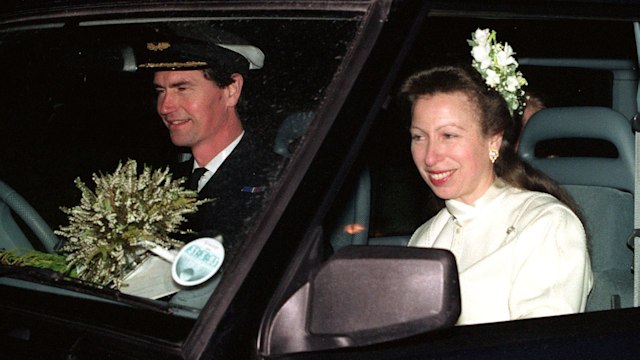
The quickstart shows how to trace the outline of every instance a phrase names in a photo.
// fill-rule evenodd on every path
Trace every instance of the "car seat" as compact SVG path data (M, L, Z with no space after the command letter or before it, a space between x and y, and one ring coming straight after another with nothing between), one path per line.
M562 107L544 109L533 115L522 132L518 152L521 158L556 181L568 191L582 211L589 236L592 267L594 275L594 287L589 297L586 311L601 310L620 307L631 307L633 303L633 276L632 271L633 253L627 246L627 239L634 226L634 175L635 153L634 137L629 120L614 110L602 107ZM544 144L551 140L566 145L561 154L549 153ZM589 146L602 143L615 147L613 154L593 154L595 146ZM582 155L571 140L582 140L592 153L588 156ZM539 153L546 151L544 156Z
M308 111L310 112L296 112L289 115L283 120L278 129L272 150L279 155L286 157L290 157L292 154L292 145L300 139L305 133L315 113Z
M11 250L16 249L24 250L33 249L33 246L23 231L14 218L13 214L17 215L32 232L40 242L44 250L50 253L54 253L60 241L46 222L26 200L7 184L0 180L0 248Z
M364 168L360 170L354 183L344 198L338 201L342 208L334 226L329 232L331 246L336 250L348 245L367 245L370 211L370 194L371 182L368 169ZM314 112L294 112L285 117L278 129L272 149L275 153L285 157L292 157L292 148L306 132L314 116Z

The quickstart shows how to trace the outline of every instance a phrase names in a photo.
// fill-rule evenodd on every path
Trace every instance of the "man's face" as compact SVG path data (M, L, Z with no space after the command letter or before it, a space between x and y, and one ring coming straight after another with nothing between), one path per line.
M189 70L185 71L160 71L155 73L154 82L157 93L157 111L168 128L172 142L177 146L182 146L194 148L215 140L216 136L220 136L220 132L229 126L229 122L234 120L235 112L235 101L229 94L229 87L222 88L212 81L206 78L202 70Z

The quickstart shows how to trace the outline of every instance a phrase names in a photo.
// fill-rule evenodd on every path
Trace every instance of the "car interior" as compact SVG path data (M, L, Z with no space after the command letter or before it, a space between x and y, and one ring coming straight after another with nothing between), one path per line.
M542 25L534 22L518 25L497 20L441 17L427 21L405 63L399 80L429 63L469 57L464 39L479 25L495 28L522 52L521 65L533 88L540 89L550 99L548 108L534 115L523 131L519 155L557 181L569 191L582 209L589 230L592 260L596 283L588 304L589 311L630 307L633 301L632 252L626 242L633 229L633 216L635 152L630 120L635 113L637 77L633 51L619 51L608 58L599 51L582 55L583 48L571 46L561 52L567 57L550 57L550 49L538 44L542 50L530 51L520 43ZM146 86L149 80L126 72L119 74L119 85L107 81L110 74L99 75L77 63L59 73L52 73L43 61L31 59L32 77L41 77L40 97L29 102L18 101L29 89L18 88L14 95L1 103L7 106L12 102L20 104L28 121L39 122L41 133L29 133L19 127L22 119L14 115L3 137L17 137L40 146L28 149L12 148L1 154L0 179L10 181L29 201L24 200L8 185L0 182L0 234L15 241L9 248L27 247L33 242L24 237L21 224L14 222L11 212L19 214L26 223L49 233L44 225L62 223L62 214L54 210L75 196L61 191L46 198L42 189L19 179L20 154L42 161L27 164L31 172L42 175L51 158L43 155L54 154L58 181L70 184L77 175L88 179L98 163L103 168L115 167L116 160L134 156L158 163L167 158L180 155L170 145L154 113L152 96ZM392 94L375 121L363 148L324 222L326 240L334 251L350 245L383 245L406 246L413 231L442 208L444 202L434 196L415 170L409 150L408 111ZM256 98L256 107L247 109L248 126L273 144L273 151L287 157L295 156L295 149L304 145L306 130L313 125L315 101L333 75L337 61L324 68L324 64L301 64L294 58L251 80L252 91L268 94ZM311 89L278 77L285 67L293 67L305 73L311 65L325 70L316 73L318 88ZM219 278L197 292L179 294L172 301L177 304L202 308ZM144 99L113 115L110 103L124 92L126 97ZM62 76L75 78L77 89L63 89L49 96L47 86L55 87ZM272 84L277 84L297 101L273 104ZM253 34L264 42L266 54L286 58L289 51ZM112 121L115 116L121 127L126 119L137 119L126 136L119 134ZM460 40L452 47L441 33L451 23L456 25L451 37ZM52 251L56 242L54 238L36 235L45 250ZM113 137L128 143L121 149L108 153ZM61 145L57 138L74 137L78 142ZM28 59L2 59L7 64L17 64ZM338 58L344 50L338 47L330 58ZM557 31L559 25L554 21L546 30ZM96 93L106 94L98 104L94 100ZM268 122L258 122L263 115L268 113ZM32 209L28 204L38 202L39 210ZM20 78L16 75L9 81L20 84ZM87 131L86 119L91 121L93 129ZM117 38L105 42L111 45L123 39ZM241 22L234 25L245 31ZM343 27L351 34L350 24ZM76 169L85 169L85 173L78 174ZM65 153L75 154L70 160ZM126 38L127 31L118 34ZM73 60L87 62L87 58ZM617 30L620 25L610 25Z
M635 141L630 121L636 112L636 96L638 81L635 64L631 57L614 58L598 57L562 57L532 56L527 55L518 61L532 88L546 94L547 107L534 115L522 131L518 153L521 158L559 183L573 198L581 210L588 231L590 252L595 284L587 303L587 312L632 307L634 299L633 251L627 244L634 227ZM385 245L406 246L413 231L443 206L417 174L409 153L408 112L393 97L378 116L360 158L353 167L351 176L342 190L331 212L339 215L326 220L328 239L334 250L350 245ZM407 67L418 68L410 54ZM526 47L515 45L519 51L526 52ZM492 24L492 28L503 26Z
M128 158L155 168L164 168L170 163L183 160L186 149L173 146L155 108L155 96L151 73L136 72L135 48L139 44L146 44L149 29L179 28L189 34L202 34L223 29L248 39L266 54L265 68L250 72L244 83L243 97L238 109L246 130L252 132L258 141L282 156L282 161L273 167L283 167L312 119L312 112L331 80L356 29L357 21L336 15L329 18L262 18L251 20L229 18L197 19L182 18L164 22L137 19L106 21L91 21L69 24L60 23L6 30L0 34L0 62L5 68L22 69L8 74L6 80L12 89L0 102L11 110L3 120L3 130L0 134L0 164L0 247L7 249L33 249L53 253L60 240L52 231L68 222L67 215L59 208L75 206L80 198L80 192L73 184L77 178L92 187L92 174L109 173ZM175 314L196 318L222 277L217 276L205 285L181 291L167 301L176 308ZM4 277L0 282L33 289L33 284ZM305 81L292 81L289 73L306 73ZM318 31L326 41L309 41L318 37ZM62 293L61 289L49 288L49 292ZM30 47L38 47L42 50L34 54ZM259 31L264 28L278 29L273 31ZM295 138L293 143L285 142L290 138ZM54 69L50 64L62 64Z
M67 211L83 200L78 180L93 188L96 176L110 173L128 159L159 170L191 158L190 148L174 146L158 111L152 73L138 69L139 46L161 49L149 35L165 32L212 42L221 32L233 33L265 53L264 66L246 75L238 110L244 128L267 151L281 155L272 165L278 174L254 215L245 217L237 252L226 251L222 270L194 287L179 286L165 270L137 277L140 287L172 284L171 291L153 297L117 288L119 278L104 286L47 268L8 262L0 264L3 321L0 327L6 354L29 350L55 357L60 350L66 358L262 358L364 359L502 357L567 357L593 350L591 357L608 357L613 347L632 359L640 328L640 271L640 200L634 194L640 190L640 79L640 23L637 15L622 12L640 7L630 2L511 2L403 1L133 1L113 2L62 1L9 5L0 25L0 58L4 83L0 140L0 259L11 260L11 252L57 254L65 238L55 231L72 222ZM540 98L544 106L522 126L516 155L557 182L574 199L585 226L594 281L584 313L458 326L462 304L458 265L452 251L407 246L414 231L445 206L420 176L411 155L411 110L399 94L403 81L414 73L434 65L471 62L470 34L485 28L496 30L498 41L511 45L527 83L526 94ZM87 257L114 255L129 259L126 249L104 246ZM153 257L149 248L138 251L165 265L179 264L175 257ZM95 207L113 208L111 201L103 201ZM136 261L125 273L141 269ZM242 191L263 191L252 185ZM103 238L87 231L96 242Z

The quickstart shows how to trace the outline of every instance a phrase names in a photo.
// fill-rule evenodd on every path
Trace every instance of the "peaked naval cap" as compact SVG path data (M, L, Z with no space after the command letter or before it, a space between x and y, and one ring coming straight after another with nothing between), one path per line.
M139 56L140 61L137 66L139 70L163 71L170 70L190 70L210 68L219 68L230 73L239 73L246 77L249 70L262 68L264 61L264 53L258 48L251 45L236 43L215 43L189 38L169 38L146 42L140 51Z

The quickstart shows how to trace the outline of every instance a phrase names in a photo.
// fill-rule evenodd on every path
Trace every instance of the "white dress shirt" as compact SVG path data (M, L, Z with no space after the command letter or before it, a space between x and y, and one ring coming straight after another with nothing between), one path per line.
M205 185L209 180L215 173L226 159L232 152L241 140L244 134L244 130L239 136L205 165L206 171L199 180L197 189L198 193ZM194 159L192 172L197 168L202 167Z

